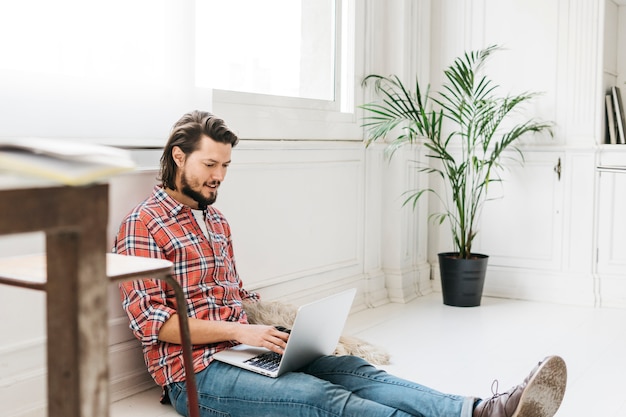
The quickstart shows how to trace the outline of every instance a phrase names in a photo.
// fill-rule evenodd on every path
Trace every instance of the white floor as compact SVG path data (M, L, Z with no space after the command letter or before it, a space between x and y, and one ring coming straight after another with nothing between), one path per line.
M443 305L440 294L435 293L406 304L391 304L351 315L345 332L386 347L392 356L392 364L386 367L392 373L448 393L486 397L491 395L492 381L497 378L501 392L521 382L538 360L549 354L559 354L568 364L568 388L562 405L556 416L565 417L626 417L626 399L624 395L626 368L626 310L599 309L502 299L484 298L481 306L473 308L456 308ZM115 417L148 416L155 417L176 416L171 407L158 404L158 390L152 390L112 405L111 415Z

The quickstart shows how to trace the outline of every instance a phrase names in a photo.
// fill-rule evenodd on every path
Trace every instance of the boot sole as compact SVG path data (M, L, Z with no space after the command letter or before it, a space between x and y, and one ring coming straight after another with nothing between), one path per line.
M520 398L518 406L512 417L552 417L559 408L564 396L567 380L567 370L566 365L563 359L557 356L550 356L544 360L535 373L530 379Z

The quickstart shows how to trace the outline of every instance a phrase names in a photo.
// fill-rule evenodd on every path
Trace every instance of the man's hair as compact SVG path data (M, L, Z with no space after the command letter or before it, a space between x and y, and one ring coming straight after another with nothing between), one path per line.
M234 148L239 140L236 134L228 128L223 120L208 112L195 110L182 116L174 125L172 129L160 161L160 174L159 178L163 186L170 189L176 189L175 181L177 170L177 166L173 159L172 153L173 147L178 146L187 156L198 149L199 143L202 136L205 135L218 142L229 144Z

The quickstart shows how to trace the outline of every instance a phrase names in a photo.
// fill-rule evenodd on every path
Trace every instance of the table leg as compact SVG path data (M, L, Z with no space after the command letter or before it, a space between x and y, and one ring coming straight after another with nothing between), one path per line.
M99 195L82 197L82 201L73 202L81 205L83 214L76 215L77 226L48 230L46 234L47 268L47 310L48 384L49 417L107 417L109 413L108 346L108 280L106 274L106 193ZM104 209L105 215L98 215Z

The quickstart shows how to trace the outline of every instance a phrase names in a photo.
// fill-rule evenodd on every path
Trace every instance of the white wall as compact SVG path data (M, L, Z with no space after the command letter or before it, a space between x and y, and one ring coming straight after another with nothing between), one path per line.
M527 173L511 172L512 187L527 186L526 179L554 184L557 196L542 188L541 200L552 199L555 209L538 205L527 220L549 225L554 234L526 257L516 258L519 246L509 246L492 223L485 231L484 248L495 248L495 277L485 290L493 295L562 301L562 292L574 292L564 301L590 303L584 291L593 291L591 255L587 256L592 238L593 202L586 197L594 194L595 145L600 134L601 115L597 105L597 92L602 88L595 58L599 44L599 0L499 0L371 1L365 1L362 73L398 74L411 81L415 74L432 81L434 87L441 82L441 70L463 51L497 43L507 48L489 64L498 82L515 92L530 90L547 92L528 112L557 123L556 138L548 143L528 143L534 158ZM417 211L401 207L401 193L429 181L415 172L412 161L424 159L422 149L403 149L390 161L384 160L382 144L365 149L359 141L259 141L252 137L234 148L233 162L216 204L231 222L240 274L248 288L260 290L266 298L288 298L299 303L351 285L359 288L355 310L388 302L403 302L432 291L431 270L438 251L449 249L445 230L427 223L427 210L434 202L422 201ZM0 361L0 400L7 415L27 415L20 408L41 406L45 393L43 295L5 288L0 291L0 314L5 317L26 304L29 312L18 321L0 320ZM119 306L117 289L111 286L110 326L112 398L120 398L152 384L143 366L139 347L128 331L126 319ZM122 216L153 187L159 151L138 151L145 171L114 178L111 183L109 235L113 235ZM0 252L10 255L44 250L41 234L19 238L0 238ZM555 154L564 159L564 181L553 181L552 165ZM510 200L489 214L510 221ZM524 263L534 255L532 267Z
M486 65L488 72L506 92L538 91L544 94L526 111L528 116L555 121L555 137L525 140L526 163L523 169L514 165L504 173L503 199L487 203L475 247L492 255L484 290L487 295L590 305L626 306L626 296L624 244L619 234L611 233L620 221L612 217L623 205L621 185L623 174L599 173L597 165L626 165L623 146L603 145L605 132L604 94L608 85L622 85L624 76L624 2L611 0L479 0L462 2L444 0L433 3L431 79L436 87L442 82L441 70L463 51L498 44L504 47ZM437 252L449 250L447 230L430 227L429 232L429 260L435 265ZM555 170L558 165L561 170L560 179ZM432 202L431 212L439 208Z

